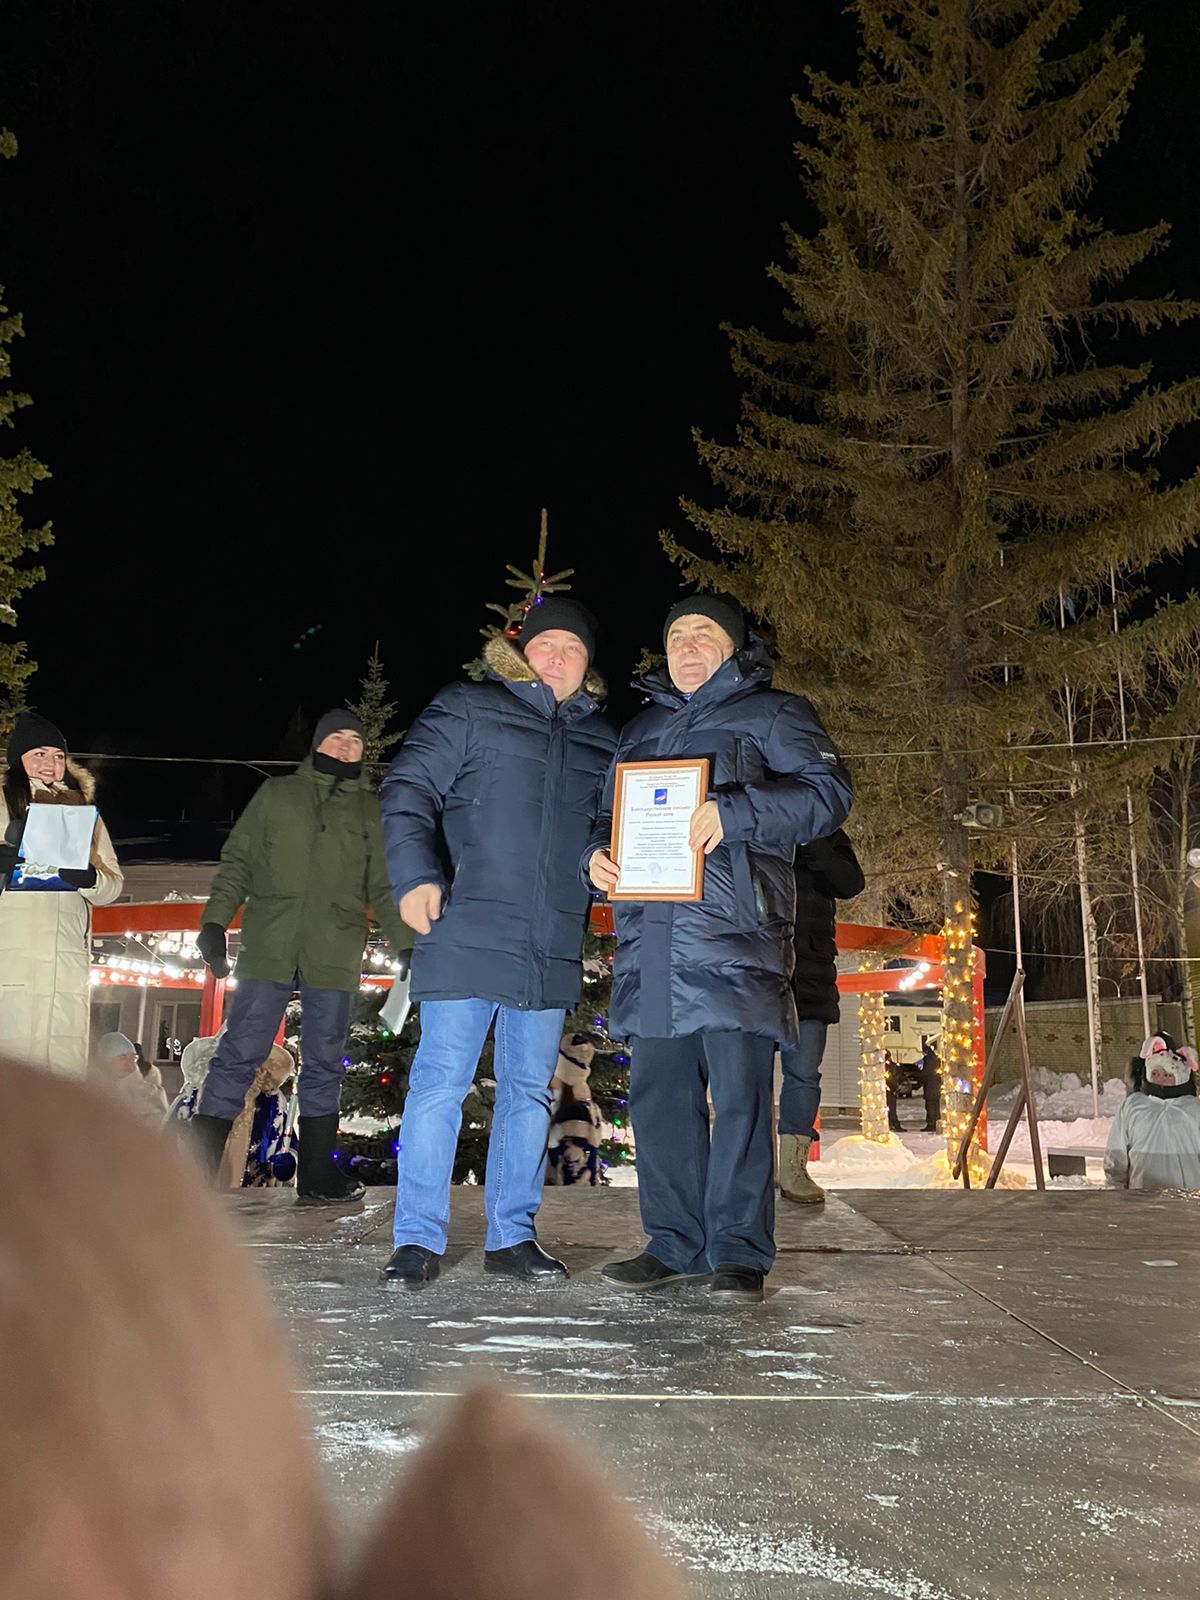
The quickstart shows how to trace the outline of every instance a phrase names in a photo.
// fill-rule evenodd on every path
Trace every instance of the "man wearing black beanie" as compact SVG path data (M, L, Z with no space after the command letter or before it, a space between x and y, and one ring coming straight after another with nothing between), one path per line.
M638 1152L639 1202L648 1248L632 1258L607 1264L603 1276L630 1293L652 1291L681 1282L705 1282L717 1300L758 1301L774 1257L772 1107L774 1044L798 1042L797 1008L793 992L796 847L831 835L849 811L852 785L833 746L808 701L771 687L772 667L761 641L748 631L740 606L727 596L694 593L670 607L664 628L665 661L639 684L651 703L624 728L582 867L590 882L605 892L616 886L620 870L609 854L616 764L707 757L710 794L691 816L689 844L705 858L701 900L693 902L619 900L614 907L617 937L609 1027L631 1044L630 1110Z
M352 996L358 990L370 908L396 953L411 948L411 937L397 914L388 885L377 798L363 771L363 727L355 713L341 709L324 714L317 725L309 755L291 776L268 779L256 793L227 840L201 921L198 949L217 977L228 975L226 931L239 909L245 906L235 992L226 1031L211 1062L196 1115L188 1126L205 1166L215 1174L232 1125L256 1071L266 1059L294 990L299 987L302 1005L298 1201L309 1204L341 1204L361 1198L364 1186L338 1168L334 1160L344 1048Z
M452 684L439 693L410 729L383 785L383 819L391 881L402 915L416 933L411 993L421 1002L421 1041L410 1075L401 1130L393 1254L382 1272L387 1285L420 1291L438 1275L447 1237L450 1186L462 1108L485 1041L494 1021L496 1097L487 1161L485 1270L522 1278L563 1279L567 1270L537 1245L535 1222L543 1188L553 1075L566 1012L581 994L581 955L590 899L577 874L578 857L595 818L599 784L617 739L598 709L604 685L592 668L597 624L586 608L567 596L549 596L529 609L516 639L500 633L485 646L486 682Z

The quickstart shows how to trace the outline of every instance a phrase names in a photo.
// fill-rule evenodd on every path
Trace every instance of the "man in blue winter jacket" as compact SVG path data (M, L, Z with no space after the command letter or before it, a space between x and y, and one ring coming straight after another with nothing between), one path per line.
M608 853L616 762L707 756L712 794L692 815L691 845L707 857L699 903L619 902L614 906L617 938L609 1030L631 1042L631 1113L637 1149L640 1207L649 1247L635 1258L608 1264L603 1275L626 1290L641 1291L705 1279L719 1298L759 1300L774 1257L772 1111L774 1042L795 1042L798 1022L792 989L796 846L831 834L848 814L853 789L836 751L806 699L771 688L771 664L735 601L715 594L681 599L668 614L663 634L667 660L640 684L653 702L625 727L607 780L597 823L582 859L590 883L605 891L614 887L619 871ZM715 1112L710 1137L708 1093Z
M412 995L420 1001L421 1039L412 1067L400 1134L393 1254L383 1272L384 1283L420 1290L437 1276L449 1229L449 1190L463 1102L494 1018L496 1095L485 1181L485 1269L523 1278L565 1279L566 1269L537 1246L535 1224L543 1187L553 1077L565 1016L581 994L581 955L590 898L578 875L579 858L594 825L601 781L617 740L598 708L604 684L589 667L595 651L596 621L575 599L552 595L528 611L517 642L500 635L485 648L486 682L458 682L443 689L411 727L383 785L382 812L388 869L401 916L417 935L412 964Z

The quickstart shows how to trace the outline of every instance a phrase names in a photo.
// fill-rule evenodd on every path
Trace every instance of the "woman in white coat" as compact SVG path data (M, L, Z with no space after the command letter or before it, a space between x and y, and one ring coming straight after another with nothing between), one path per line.
M55 726L34 713L19 714L8 747L0 810L0 1053L59 1073L84 1076L89 1055L91 909L118 900L124 884L108 832L97 813L92 830L88 866L76 869L45 862L43 875L27 872L22 846L29 812L34 805L93 806L94 782L90 774L68 759L65 738Z

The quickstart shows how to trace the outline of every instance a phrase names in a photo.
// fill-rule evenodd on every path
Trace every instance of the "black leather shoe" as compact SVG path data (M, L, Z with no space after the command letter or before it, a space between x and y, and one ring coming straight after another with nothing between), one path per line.
M380 1274L380 1282L386 1286L416 1291L424 1288L438 1277L440 1270L440 1256L427 1248L407 1243L397 1248Z
M725 1300L762 1301L764 1297L764 1272L739 1264L720 1264L713 1273L709 1292L714 1296Z
M707 1271L698 1273L680 1273L669 1267L649 1252L643 1252L634 1258L609 1263L602 1267L601 1274L606 1280L628 1291L641 1292L669 1286L705 1282L710 1275Z
M524 1240L513 1246L484 1253L484 1271L523 1279L566 1280L569 1275L565 1265L542 1250L536 1240Z

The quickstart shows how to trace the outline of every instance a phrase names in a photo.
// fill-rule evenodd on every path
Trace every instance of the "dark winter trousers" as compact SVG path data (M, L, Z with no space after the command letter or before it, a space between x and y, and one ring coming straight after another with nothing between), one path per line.
M778 1128L779 1134L793 1134L811 1138L816 1137L815 1121L820 1107L821 1079L820 1070L829 1026L822 1020L800 1019L797 1043L793 1046L781 1049L782 1086L780 1094Z
M233 1119L241 1112L248 1087L269 1053L296 985L247 978L238 981L226 1030L210 1063L197 1110L202 1115ZM302 1070L298 1080L300 1110L304 1116L320 1116L338 1112L340 1083L344 1074L343 1055L352 998L349 991L300 986L302 1014L301 1054Z
M900 1121L898 1111L898 1098L896 1088L889 1072L886 1084L885 1094L889 1129L893 1131L903 1131L903 1126Z
M940 1064L936 1057L926 1057L923 1062L922 1070L923 1092L927 1127L932 1128L936 1125L940 1116L941 1104L941 1085Z
M641 1215L650 1253L677 1272L703 1272L729 1262L768 1272L774 1260L774 1214L772 1112L774 1044L767 1038L737 1032L706 1032L679 1038L641 1038L632 1042L630 1105L635 1141ZM711 1092L714 1114L710 1133L707 1092Z

